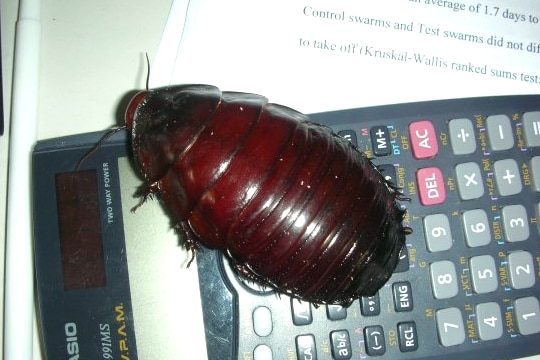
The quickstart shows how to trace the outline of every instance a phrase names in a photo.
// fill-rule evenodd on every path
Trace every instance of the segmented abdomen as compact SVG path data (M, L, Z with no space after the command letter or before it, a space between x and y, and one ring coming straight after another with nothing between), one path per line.
M186 221L205 245L224 251L241 272L258 281L307 300L322 303L348 303L357 296L374 294L391 275L404 240L404 233L401 224L403 213L395 203L396 195L368 159L345 140L332 134L326 127L310 123L307 117L289 108L268 103L264 97L250 94L224 92L219 103L189 144L175 155L159 182L162 198L179 221Z

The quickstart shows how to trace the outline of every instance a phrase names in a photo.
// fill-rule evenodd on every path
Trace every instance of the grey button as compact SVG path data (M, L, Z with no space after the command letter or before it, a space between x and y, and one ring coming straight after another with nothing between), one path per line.
M315 337L312 335L300 335L296 337L296 347L297 359L308 359L317 360L317 349L315 341Z
M453 241L448 218L445 214L433 214L425 217L424 220L424 225L425 237L428 251L433 252L445 251L451 248Z
M522 205L518 204L516 205L512 205L504 206L501 211L502 217L505 236L507 242L516 242L523 241L528 239L530 234L528 219L525 207Z
M540 156L535 156L530 160L529 164L532 180L532 184L534 191L539 192L540 192Z
M535 297L526 297L515 300L514 305L514 310L516 315L518 328L521 335L527 335L534 334L540 332L540 307L538 299Z
M272 317L270 309L264 306L259 306L254 310L252 315L253 319L253 324L255 333L259 336L264 337L271 334L273 325L272 321Z
M458 345L465 341L465 330L462 315L458 308L447 308L436 311L436 321L440 344L446 347Z
M540 146L540 111L534 111L532 112L528 112L524 113L523 118L523 125L524 129L525 141L526 145L532 147Z
M253 352L253 359L256 360L272 360L273 356L271 348L267 345L261 344L256 347Z
M508 196L517 194L522 191L522 183L519 168L517 162L513 159L505 159L494 162L494 166L495 178L497 186L498 191L501 196Z
M474 291L479 294L493 292L498 288L497 274L497 270L494 259L491 255L483 255L470 258L470 270L472 278L472 283Z
M465 238L466 242L469 247L476 247L488 245L490 243L491 239L490 225L487 216L486 212L482 209L476 209L472 210L464 211L462 214L463 225L465 233Z
M433 294L436 299L443 299L455 297L458 293L458 287L456 271L454 263L450 261L445 260L443 261L435 262L430 265L430 274Z
M501 311L500 307L497 303L493 302L483 303L476 305L476 318L478 330L479 338L482 340L494 340L502 337L503 333L503 328Z
M514 140L510 118L506 115L495 115L491 116L488 116L486 122L487 132L491 150L495 151L499 151L511 149L514 145Z
M298 326L308 325L312 323L313 319L310 303L305 301L301 301L297 299L291 298L291 305L292 311L293 323Z
M523 289L532 287L535 283L535 273L533 257L529 252L520 250L510 253L508 256L508 265L510 269L510 280L512 288L517 289Z
M457 182L459 194L461 199L465 200L469 200L479 198L484 194L484 187L481 173L480 168L477 163L472 162L467 163L463 163L456 166L456 172Z
M456 119L450 120L448 125L449 129L450 141L453 153L456 155L461 155L474 153L476 150L476 142L474 130L472 121L466 118L462 118L460 119Z

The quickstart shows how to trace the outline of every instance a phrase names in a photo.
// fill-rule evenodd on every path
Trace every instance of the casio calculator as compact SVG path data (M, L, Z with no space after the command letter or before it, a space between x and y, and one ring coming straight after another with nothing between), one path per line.
M401 253L399 264L390 280L375 296L360 298L347 308L332 305L316 307L309 303L292 299L238 278L222 256L214 251L201 249L197 256L208 359L278 360L419 359L508 359L540 354L540 241L538 221L540 214L540 94L431 101L328 112L311 115L311 121L327 125L373 159L384 175L397 186L410 201L402 203L408 210L403 224L414 229Z

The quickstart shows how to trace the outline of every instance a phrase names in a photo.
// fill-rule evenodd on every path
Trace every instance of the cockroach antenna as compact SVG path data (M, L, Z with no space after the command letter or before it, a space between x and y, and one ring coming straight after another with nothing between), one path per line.
M83 163L86 159L92 155L105 143L115 134L120 131L126 129L126 124L118 127L113 128L106 132L104 136L100 139L98 143L89 150L86 154L81 157L76 166L76 170L79 171ZM145 53L146 62L147 68L147 73L146 77L145 86L146 90L149 90L150 70L150 62L148 54L149 53Z

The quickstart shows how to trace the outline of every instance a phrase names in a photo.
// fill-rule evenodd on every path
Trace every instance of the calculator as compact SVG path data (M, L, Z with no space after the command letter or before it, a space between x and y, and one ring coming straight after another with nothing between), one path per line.
M400 203L408 209L403 223L414 231L407 238L396 270L386 285L374 296L358 298L347 308L336 305L317 306L282 295L239 278L231 269L225 258L216 251L201 249L197 257L208 359L278 360L419 359L513 359L540 353L540 238L538 220L540 213L540 94L442 100L354 109L313 114L311 120L328 126L370 157L382 174L395 184L409 200Z

